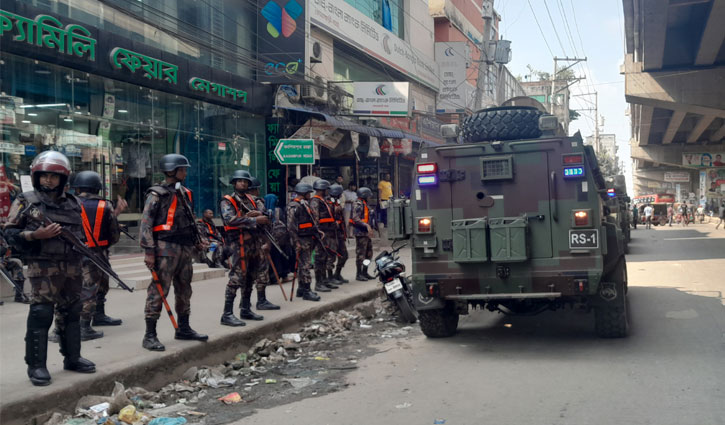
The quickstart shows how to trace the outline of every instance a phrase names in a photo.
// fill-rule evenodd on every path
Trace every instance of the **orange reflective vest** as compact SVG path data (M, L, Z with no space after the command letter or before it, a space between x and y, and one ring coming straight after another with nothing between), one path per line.
M366 201L362 200L362 201L364 208L364 215L361 221L366 224L369 223L369 209L367 205ZM352 224L354 224L355 223L353 219L352 218L348 221Z
M234 208L237 216L241 216L240 210L239 206L234 198L230 195L224 195L223 198L230 202ZM257 207L256 203L252 197L246 194L245 195L252 204L254 209L258 208ZM241 230L237 227L224 225L225 231L234 230Z
M166 223L158 225L152 228L153 232L169 231L173 228L175 214L177 209L178 201L178 196L174 192L174 196L170 206L167 212ZM189 201L192 202L193 200L193 196L191 191L187 189L182 187L183 192L189 197Z
M305 198L296 197L293 201L298 203L305 209L307 213L307 217L308 221L298 223L298 229L301 230L300 236L309 236L313 234L313 232L311 232L307 229L312 229L314 226L313 220L313 216L312 212L307 205L303 204L302 202Z
M332 211L330 207L325 199L318 195L315 195L314 198L316 198L320 200L323 205L325 205L327 212L328 216L326 217L322 217L319 219L319 223L322 224L330 223L334 223L334 216Z
M104 211L107 203L105 200L99 200L96 207L94 220L92 225L90 221L85 208L83 204L81 204L81 215L83 228L86 238L86 245L91 248L107 246L110 242L106 239L101 241L101 234Z

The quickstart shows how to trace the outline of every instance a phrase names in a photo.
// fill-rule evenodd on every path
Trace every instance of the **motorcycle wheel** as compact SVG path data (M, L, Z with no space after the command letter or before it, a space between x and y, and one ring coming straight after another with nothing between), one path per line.
M399 311L402 319L407 323L415 323L417 320L417 316L415 311L412 307L407 297L404 295L397 299L396 300L396 304Z

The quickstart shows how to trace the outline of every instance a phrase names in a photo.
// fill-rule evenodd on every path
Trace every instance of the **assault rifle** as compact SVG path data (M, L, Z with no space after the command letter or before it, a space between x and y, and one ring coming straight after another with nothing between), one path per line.
M123 226L119 225L119 231L124 234L132 240L135 241L137 240L129 233L128 228L127 226Z
M289 260L289 256L285 253L277 243L274 237L266 227L260 227L260 228L268 240L281 255L287 260ZM242 201L241 205L247 212L251 212L252 210L245 206Z
M196 224L197 222L192 211L185 193L184 194L181 188L181 182L176 182L175 187L176 192L180 200L184 212L191 224L195 245L197 248L205 246L204 240ZM215 264L206 256L206 252L201 252L203 260L209 267L215 267Z
M133 288L131 288L121 280L119 276L114 272L106 258L97 254L89 248L68 229L61 227L61 232L59 237L71 245L73 250L82 255L89 260L104 273L116 281L122 289L133 292ZM48 226L54 223L48 217L44 216L40 210L36 207L31 205L29 212L28 217L44 226Z

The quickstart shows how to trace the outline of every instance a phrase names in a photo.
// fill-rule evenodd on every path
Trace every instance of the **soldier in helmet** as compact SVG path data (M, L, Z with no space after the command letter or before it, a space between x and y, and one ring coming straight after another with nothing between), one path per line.
M313 236L317 234L313 213L308 203L314 190L310 184L304 183L297 183L294 188L296 196L288 205L287 214L287 228L289 232L291 242L295 249L296 255L296 260L297 274L299 278L299 285L295 296L311 301L319 301L320 297L315 292L311 291L311 277L309 271L312 251L314 243Z
M156 271L164 294L159 293L156 284L148 285L145 311L146 331L141 346L152 351L164 351L165 347L157 338L156 326L162 307L162 295L167 297L172 283L174 287L175 309L178 316L178 328L175 333L175 339L205 341L209 336L195 332L190 326L190 301L192 294L191 282L193 273L192 260L196 255L194 248L204 252L206 246L195 247L195 219L184 210L180 196L185 196L189 204L194 200L190 190L181 185L187 176L187 170L190 166L188 159L181 154L166 154L159 160L160 169L166 175L164 183L152 187L147 190L143 214L140 226L140 245L145 251L144 262L149 269ZM177 192L176 184L180 185Z
M46 367L48 334L56 307L60 313L59 329L60 350L64 357L63 369L84 373L95 373L95 363L81 357L81 334L80 327L82 276L82 257L60 236L62 228L71 232L81 240L85 240L82 225L80 201L74 196L63 191L71 171L70 162L63 154L53 151L45 151L36 157L31 164L31 179L35 190L18 195L11 208L5 232L8 242L21 251L28 267L27 273L32 289L32 298L27 321L25 360L28 366L27 373L33 385L43 386L51 383L51 377ZM38 221L40 214L54 223L45 226Z
M358 197L353 206L352 216L350 222L353 226L356 239L356 265L357 271L355 280L362 281L373 279L368 273L367 268L363 264L364 259L372 259L372 240L371 242L372 228L370 225L370 212L367 203L367 199L372 195L372 191L366 187L361 187L357 192Z
M340 201L343 191L343 187L338 184L332 184L329 189L330 203L335 219L335 240L330 242L336 252L340 254L340 257L331 257L331 261L328 264L328 271L334 284L342 284L350 282L341 276L341 272L348 258L346 242L346 227L344 221L343 206ZM337 264L335 265L335 259Z
M335 228L335 224L333 210L327 202L327 194L330 184L327 180L321 179L317 179L313 184L315 195L311 197L309 205L318 228L325 235L321 239L320 234L313 236L317 243L314 262L315 276L315 290L318 292L328 292L339 287L331 282L327 272L328 261L334 261L334 255L329 248L330 244L336 243Z
M254 313L251 308L251 294L254 282L263 271L263 250L268 249L263 242L259 227L269 224L269 219L260 211L257 203L251 195L247 193L252 182L252 175L247 170L236 170L230 178L230 183L234 188L234 194L224 196L220 203L221 214L225 227L227 246L232 255L230 261L231 269L225 295L224 311L220 321L222 325L233 326L244 326L245 322L235 317L233 313L234 301L237 290L241 288L242 296L240 313L241 319L256 320L263 320L263 316ZM258 293L259 301L264 305L265 297L264 286ZM270 306L277 307L272 304L267 301Z
M254 279L254 285L257 291L257 301L256 306L258 310L280 310L279 306L272 303L266 299L266 287L270 281L269 270L270 266L269 262L270 256L269 257L270 244L265 244L260 260L260 271ZM249 189L249 193L252 197L259 211L270 219L270 211L267 210L264 199L260 197L261 182L256 177L252 176ZM264 241L265 236L260 233L259 235ZM269 223L263 226L271 227Z

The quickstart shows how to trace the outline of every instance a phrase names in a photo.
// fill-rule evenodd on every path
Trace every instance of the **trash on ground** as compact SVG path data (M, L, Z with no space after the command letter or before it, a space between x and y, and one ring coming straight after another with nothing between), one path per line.
M266 379L265 382L265 384L276 384L277 382L277 380L275 379Z
M128 405L121 409L118 415L119 420L128 424L132 424L142 419L142 415L136 409L134 405Z
M301 337L299 333L287 333L289 334L284 334L282 335L282 339L286 341L291 341L297 343L301 342Z
M226 404L233 404L238 403L242 401L242 399L238 392L233 392L223 397L219 398L219 400Z
M434 425L442 425L446 423L446 419L435 419L434 421Z
M299 389L312 385L318 381L308 377L303 377L305 378L291 378L285 379L285 381L290 383L295 389Z
M175 418L167 417L157 417L150 421L147 425L182 425L187 423L186 418L182 417L173 417Z
M396 405L395 407L398 409L403 409L408 408L412 406L412 404L407 402L404 402L404 403Z

